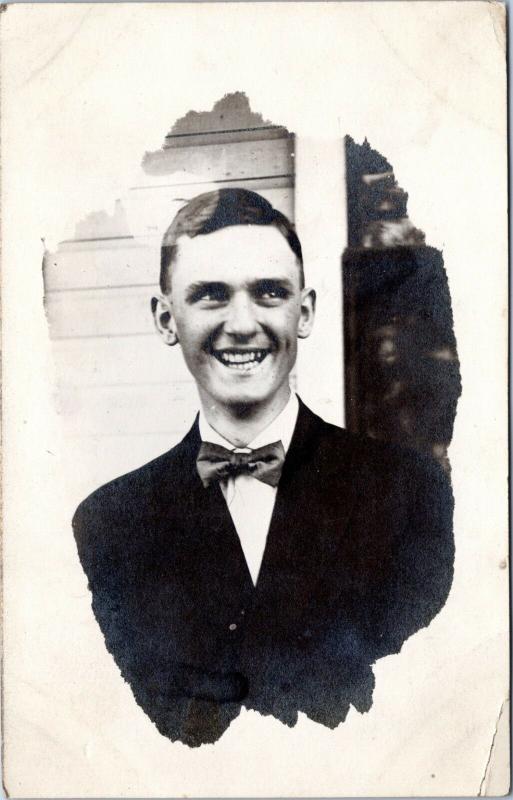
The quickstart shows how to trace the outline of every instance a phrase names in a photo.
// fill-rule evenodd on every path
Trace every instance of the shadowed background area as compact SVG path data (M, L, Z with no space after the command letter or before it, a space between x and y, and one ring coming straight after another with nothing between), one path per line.
M350 430L386 441L391 441L417 449L436 458L448 470L447 449L452 438L458 398L461 392L460 368L456 350L450 294L441 251L426 246L424 233L413 226L407 215L408 194L397 185L390 163L366 142L360 146L346 136L347 189L348 193L348 244L343 259L346 425Z

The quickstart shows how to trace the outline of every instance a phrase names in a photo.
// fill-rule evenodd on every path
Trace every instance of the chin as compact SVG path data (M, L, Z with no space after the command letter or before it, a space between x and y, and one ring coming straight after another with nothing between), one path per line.
M234 392L228 393L222 397L219 397L219 402L224 405L234 408L241 407L247 407L247 408L265 403L267 401L272 397L272 393L252 392L248 390L244 391L239 390Z
M205 392L216 405L230 409L238 414L257 406L263 406L271 402L280 391L284 384L287 383L288 371L277 370L270 360L268 365L264 362L256 374L248 375L232 373L216 361L203 375L203 380L199 381Z
M277 387L261 386L250 386L249 381L247 386L224 387L223 390L210 392L211 396L215 398L217 404L234 409L246 408L248 409L257 405L262 405L271 401L278 391Z

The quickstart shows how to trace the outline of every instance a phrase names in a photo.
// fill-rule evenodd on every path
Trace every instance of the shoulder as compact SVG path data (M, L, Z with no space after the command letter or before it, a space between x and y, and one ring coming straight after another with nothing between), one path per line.
M114 479L96 489L81 502L75 512L73 519L73 527L76 536L84 536L87 530L102 528L108 529L112 533L118 528L132 527L134 523L151 510L156 508L163 495L163 487L166 487L166 496L170 501L184 493L183 485L190 471L189 463L191 459L190 446L190 432L184 440L170 450L138 468Z
M354 520L359 519L363 530L370 539L375 531L375 541L382 540L386 531L402 539L405 530L412 541L422 539L446 550L450 561L452 550L452 518L454 507L454 499L449 477L435 459L416 450L351 433L317 418L315 438L314 455L307 466L310 482L313 473L318 493L326 505L350 504Z
M320 471L326 474L333 472L349 471L355 481L378 481L402 486L403 490L416 491L424 483L434 483L441 487L449 486L448 480L443 470L434 458L413 449L350 432L343 428L327 422L303 405L302 413L310 417L310 423L314 433L312 437L312 447L315 453L314 461L319 465Z

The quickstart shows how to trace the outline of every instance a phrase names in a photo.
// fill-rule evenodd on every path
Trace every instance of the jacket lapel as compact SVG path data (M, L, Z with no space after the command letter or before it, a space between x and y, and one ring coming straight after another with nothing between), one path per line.
M333 450L333 428L312 413L301 401L298 419L291 444L286 457L278 491L257 588L258 604L289 607L295 603L299 613L302 606L318 593L318 587L322 585L325 572L335 558L343 541L349 516L355 501L355 493L351 475L352 449L350 445Z
M182 534L174 537L174 546L180 548L184 564L194 564L193 580L202 593L220 591L219 601L228 600L231 595L237 595L253 589L251 578L235 527L219 484L215 483L205 489L196 469L196 460L201 442L197 418L192 428L180 445L178 470L174 465L173 474L179 474L178 498L175 502L175 508L170 510L174 518L174 529Z

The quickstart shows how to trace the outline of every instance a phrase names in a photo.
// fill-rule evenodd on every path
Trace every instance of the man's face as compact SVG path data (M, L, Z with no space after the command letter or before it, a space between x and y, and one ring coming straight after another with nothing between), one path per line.
M187 366L197 382L202 401L220 406L259 405L278 398L279 392L288 397L288 376L296 360L298 336L303 338L309 335L313 322L315 295L312 290L301 289L299 265L286 240L277 229L269 226L233 226L190 239L184 236L178 241L178 257L171 267L171 293L161 300L156 312L157 325L165 337L176 335L181 345Z

